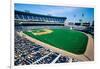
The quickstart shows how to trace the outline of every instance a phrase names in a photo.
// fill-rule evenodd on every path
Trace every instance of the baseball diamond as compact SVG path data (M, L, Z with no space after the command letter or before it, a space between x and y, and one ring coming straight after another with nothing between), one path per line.
M52 33L54 31L47 29L40 29L36 30L32 30L32 34L35 35L42 35Z
M78 62L89 61L93 61L94 59L94 8L79 7L63 6L56 6L52 5L52 6L47 5L23 4L17 4L16 2L15 6L14 15L14 52L14 61L13 61L15 66L26 65L44 64L69 63Z
M40 35L34 35L33 33L39 30L41 29L38 29L33 29L32 32L24 31L24 33L32 37L33 38L37 39L45 43L49 44L53 46L61 49L75 54L84 54L84 52L85 52L88 40L88 37L84 34L81 32L73 30L65 29L49 29L54 32L49 33L47 33ZM43 30L45 29L43 29L42 28L40 32Z

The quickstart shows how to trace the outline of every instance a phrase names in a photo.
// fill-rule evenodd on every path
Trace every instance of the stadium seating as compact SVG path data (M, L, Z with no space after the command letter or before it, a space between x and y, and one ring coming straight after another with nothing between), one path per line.
M68 57L69 56L61 56L58 58L57 58L59 54L60 53L54 52L53 51L49 49L45 49L45 48L39 45L35 44L31 42L25 38L21 37L16 33L15 34L15 48L14 53L15 51L14 61L14 65L18 66L19 65L23 65L38 64L48 64L52 63L56 58L57 60L53 63L60 63L69 62L70 59L73 59L73 62L77 60L76 59Z

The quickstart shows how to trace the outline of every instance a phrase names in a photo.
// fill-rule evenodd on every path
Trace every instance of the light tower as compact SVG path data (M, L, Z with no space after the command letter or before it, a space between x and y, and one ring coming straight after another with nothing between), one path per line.
M84 15L84 13L82 13L82 19L79 20L81 24L81 27L83 25Z

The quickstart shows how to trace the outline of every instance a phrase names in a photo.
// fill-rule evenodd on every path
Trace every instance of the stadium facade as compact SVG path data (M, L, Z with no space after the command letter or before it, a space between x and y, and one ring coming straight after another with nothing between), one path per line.
M40 22L47 22L51 23L49 22L54 23L64 23L67 18L65 17L60 17L48 15L37 14L28 12L24 12L15 10L15 20L20 20L27 21Z
M44 26L50 28L48 27L53 27L54 28L59 26L62 27L64 26L64 22L65 22L67 18L65 17L61 17L48 15L38 14L28 12L24 12L16 10L15 11L15 18L14 16L15 24L15 30L27 30L37 28L44 28Z

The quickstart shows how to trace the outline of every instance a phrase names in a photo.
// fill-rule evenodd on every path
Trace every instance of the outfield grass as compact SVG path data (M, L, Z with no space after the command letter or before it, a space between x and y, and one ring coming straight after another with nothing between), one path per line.
M51 45L57 48L59 48L66 51L76 54L83 54L85 52L88 40L88 37L84 34L78 31L66 29L51 29L53 32L49 34L39 35L33 35L32 32L24 31L24 33L32 37L33 38L35 38L43 42ZM35 31L37 30L39 29L35 29ZM32 31L34 31L33 29Z

